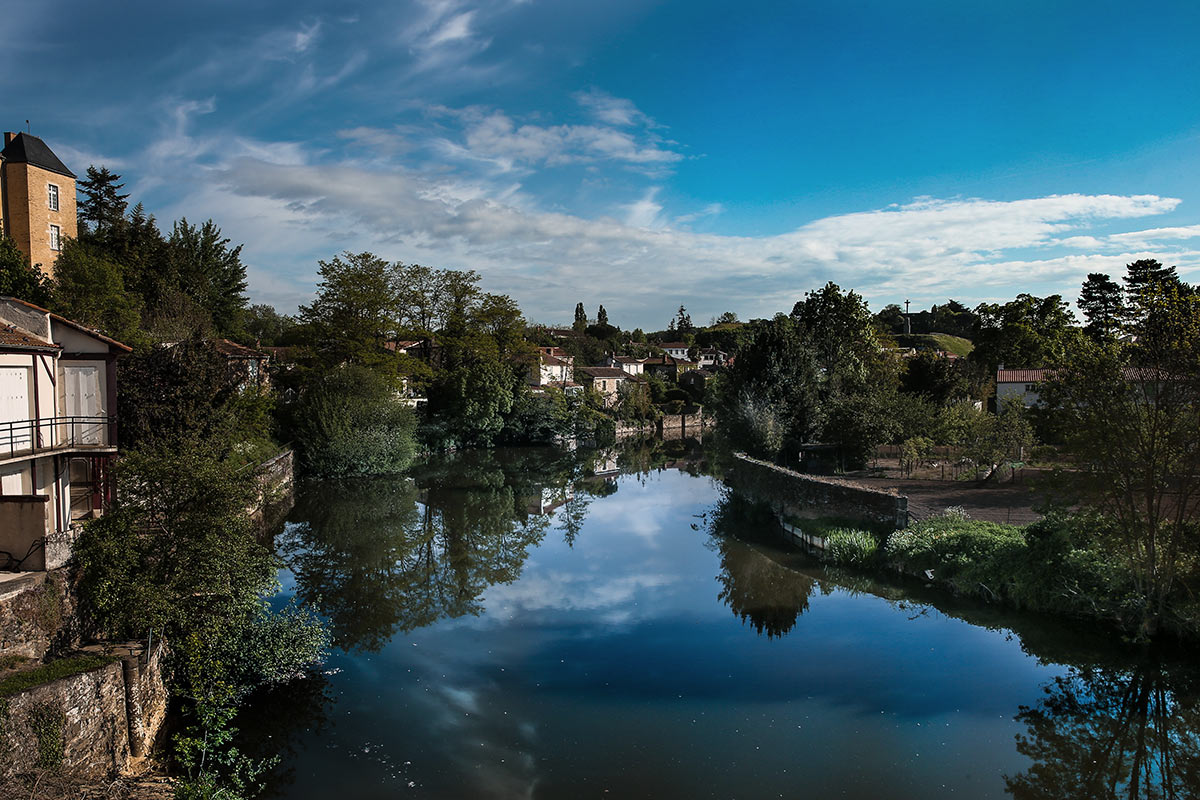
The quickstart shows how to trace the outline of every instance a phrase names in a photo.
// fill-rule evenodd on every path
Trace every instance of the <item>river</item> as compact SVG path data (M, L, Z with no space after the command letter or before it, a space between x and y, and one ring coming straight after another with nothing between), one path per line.
M335 645L322 675L257 695L240 721L251 750L282 755L266 796L299 800L338 798L827 798L996 798L1192 797L1200 783L1200 671L1184 655L1141 652L1068 623L945 598L919 586L826 569L784 544L768 515L725 490L694 442L579 454L540 449L458 453L424 462L403 479L303 484L277 546L286 563L281 596L317 603L333 625Z

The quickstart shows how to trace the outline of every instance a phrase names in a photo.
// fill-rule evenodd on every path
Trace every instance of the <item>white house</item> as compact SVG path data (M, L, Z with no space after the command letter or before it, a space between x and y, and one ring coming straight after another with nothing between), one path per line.
M531 366L528 381L531 386L540 386L571 383L573 379L574 358L558 347L538 347L538 361Z
M688 360L688 353L689 347L686 343L680 342L668 342L655 345L663 350L669 355L677 359Z
M107 466L117 451L116 410L116 358L131 348L70 320L16 298L0 297L0 569L42 570L60 567L69 556L72 524L99 515L112 498Z
M1006 369L1002 366L997 370L996 381L996 406L997 410L1003 409L1006 402L1012 399L1019 399L1026 408L1040 405L1039 385L1051 370L1045 369Z
M643 360L630 356L616 355L614 356L609 356L603 361L603 366L619 368L630 375L642 375L644 370L644 364Z

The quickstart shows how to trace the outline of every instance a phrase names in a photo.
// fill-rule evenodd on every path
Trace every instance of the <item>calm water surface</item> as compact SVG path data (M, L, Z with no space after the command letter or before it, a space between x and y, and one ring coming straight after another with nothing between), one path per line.
M542 450L465 453L424 464L409 479L305 485L278 545L287 562L283 593L319 603L333 623L336 643L325 675L257 697L242 724L252 741L284 756L269 792L293 800L341 798L993 798L1191 797L1200 785L1198 675L1185 659L1146 656L1044 620L919 594L924 590L823 569L783 544L769 518L703 474L685 445L669 453L633 450L581 456Z

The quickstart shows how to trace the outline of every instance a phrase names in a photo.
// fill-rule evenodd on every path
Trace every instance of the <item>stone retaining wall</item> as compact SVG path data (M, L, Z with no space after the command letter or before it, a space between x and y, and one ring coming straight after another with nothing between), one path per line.
M103 666L21 691L0 700L0 777L10 777L45 770L73 779L88 780L121 774L148 752L165 717L168 698L160 667L162 648L157 648L148 658L138 644L111 650L120 659Z
M75 618L65 570L48 572L5 573L0 580L0 656L20 656L33 660L41 660L58 643L69 637L69 622Z
M849 480L799 473L740 453L735 455L735 465L728 471L727 480L735 490L769 504L779 513L800 517L835 516L903 527L907 525L908 507L907 498L894 492L864 486Z

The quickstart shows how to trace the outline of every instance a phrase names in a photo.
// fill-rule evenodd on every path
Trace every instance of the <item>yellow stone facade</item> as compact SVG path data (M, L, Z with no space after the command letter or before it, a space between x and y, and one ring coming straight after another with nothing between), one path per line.
M28 163L5 161L0 167L3 172L2 179L3 223L4 231L29 258L31 264L40 266L43 272L53 277L54 265L65 240L77 236L76 195L76 181L72 177ZM6 143L12 134L5 134Z

